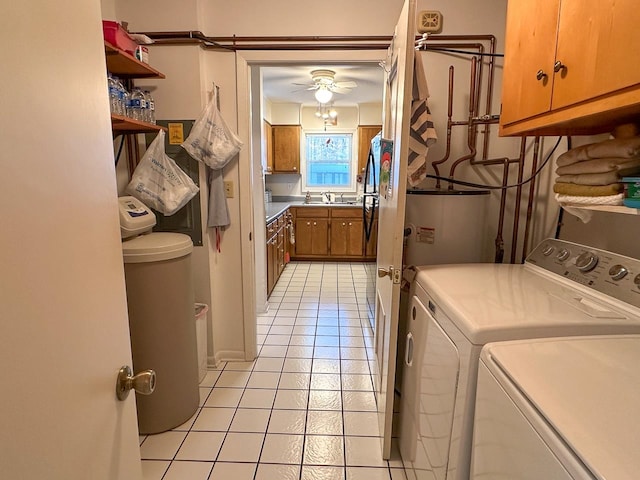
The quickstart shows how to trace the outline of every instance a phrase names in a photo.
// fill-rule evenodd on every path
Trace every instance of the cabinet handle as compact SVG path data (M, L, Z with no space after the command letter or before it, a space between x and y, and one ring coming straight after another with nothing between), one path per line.
M558 73L559 72L567 68L561 61L556 61L554 65L554 72Z
M352 226L352 222L349 222L349 226Z
M540 81L544 80L547 76L547 74L541 69L537 71L536 75L536 79Z
M294 166L293 169L295 171L297 171L297 167Z
M307 222L306 225L309 226L312 224L309 222Z
M346 226L346 223L344 222L343 221L342 226Z
M318 224L315 222L313 222L313 225L315 226Z

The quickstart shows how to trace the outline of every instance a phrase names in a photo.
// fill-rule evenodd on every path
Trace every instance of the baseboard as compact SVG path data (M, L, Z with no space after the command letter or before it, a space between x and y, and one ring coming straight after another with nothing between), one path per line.
M235 361L245 361L245 355L244 351L218 351L213 357L211 356L208 357L208 366L215 368L220 362Z
M269 302L267 301L266 300L264 304L261 309L259 306L256 306L256 314L263 314L268 312L269 308Z

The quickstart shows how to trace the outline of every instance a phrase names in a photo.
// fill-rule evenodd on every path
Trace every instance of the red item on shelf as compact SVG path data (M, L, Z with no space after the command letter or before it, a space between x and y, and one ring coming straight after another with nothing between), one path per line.
M107 21L103 20L103 33L105 41L118 48L125 51L130 54L134 54L137 47L137 44L122 27L120 24L114 21Z

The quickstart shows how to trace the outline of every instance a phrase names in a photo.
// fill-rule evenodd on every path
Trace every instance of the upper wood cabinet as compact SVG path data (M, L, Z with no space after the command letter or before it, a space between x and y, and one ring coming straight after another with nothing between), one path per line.
M273 173L300 173L300 149L301 125L272 125L273 153Z
M640 57L640 37L634 32L640 20L640 11L635 0L509 0L508 4L500 131L501 135L539 134L543 135L596 133L610 131L615 125L633 120L640 114L640 70L636 65Z
M371 141L375 135L381 131L382 127L381 125L364 125L358 127L358 161L357 174L364 174L368 157Z
M270 123L264 120L264 132L265 140L264 147L266 151L265 153L266 161L266 173L272 173L274 165L273 164L273 136L272 127Z

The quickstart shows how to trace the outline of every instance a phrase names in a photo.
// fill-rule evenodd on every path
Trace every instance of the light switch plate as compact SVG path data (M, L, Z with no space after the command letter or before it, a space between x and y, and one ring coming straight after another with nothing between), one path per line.
M418 22L417 29L419 33L438 33L442 31L442 16L441 12L437 11L421 11L418 15Z
M224 185L225 195L228 198L233 198L234 196L234 186L232 181L224 181Z

